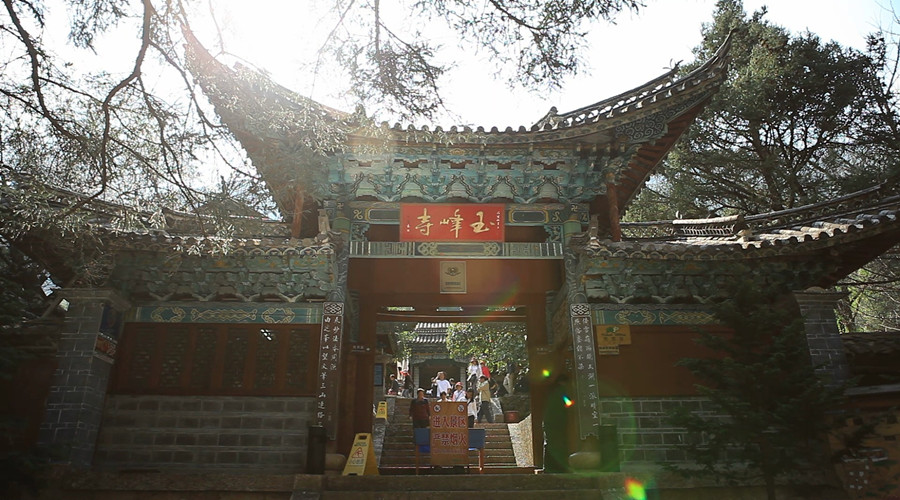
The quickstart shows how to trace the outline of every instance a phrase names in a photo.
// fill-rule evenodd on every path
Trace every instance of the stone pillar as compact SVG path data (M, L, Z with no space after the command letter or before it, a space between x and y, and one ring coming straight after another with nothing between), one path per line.
M122 313L131 306L115 292L101 289L65 289L57 292L69 303L57 350L58 365L53 377L46 407L45 417L40 430L40 443L59 454L59 462L87 468L91 465L102 416L104 403L115 350L115 343L120 332Z
M816 287L793 293L804 319L807 340L812 363L819 375L827 379L828 385L837 385L846 382L849 377L849 368L837 324L835 308L837 302L845 297L847 293L827 291Z

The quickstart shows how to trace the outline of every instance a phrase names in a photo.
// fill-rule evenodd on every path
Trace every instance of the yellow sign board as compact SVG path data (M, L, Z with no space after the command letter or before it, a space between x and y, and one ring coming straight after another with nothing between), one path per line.
M342 474L345 475L379 475L373 448L372 435L368 433L361 433L356 434Z
M594 328L596 328L598 346L607 346L630 345L631 343L630 325L599 325Z
M377 418L388 419L387 408L387 401L382 401L378 403L375 417Z
M597 351L599 355L619 355L619 345L631 345L630 325L595 325Z

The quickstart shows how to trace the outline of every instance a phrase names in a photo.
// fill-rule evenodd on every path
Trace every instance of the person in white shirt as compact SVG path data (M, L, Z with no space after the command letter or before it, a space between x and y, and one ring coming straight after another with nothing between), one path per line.
M466 397L468 402L467 409L467 414L468 428L473 428L478 412L478 405L476 401L475 394L473 390L470 389L466 391Z
M457 382L455 385L455 389L452 396L452 400L456 402L462 402L467 401L466 392L463 388L462 382Z
M437 394L445 393L450 394L452 393L452 388L450 382L446 378L445 373L441 371L437 373L437 378L435 382L437 387Z
M470 359L470 363L467 368L467 388L470 389L475 390L478 382L478 378L482 375L482 371L481 366L478 360L474 357Z

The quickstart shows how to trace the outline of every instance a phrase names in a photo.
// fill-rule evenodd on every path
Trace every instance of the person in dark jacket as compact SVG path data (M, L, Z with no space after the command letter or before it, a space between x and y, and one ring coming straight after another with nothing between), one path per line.
M417 398L410 402L409 414L412 419L414 429L415 428L426 428L430 426L430 409L428 400L425 397L425 389L419 388L417 392Z
M400 395L400 385L395 374L390 374L390 382L388 394L391 395Z
M404 377L403 392L403 397L408 398L414 398L414 386L412 381L412 377L408 374Z

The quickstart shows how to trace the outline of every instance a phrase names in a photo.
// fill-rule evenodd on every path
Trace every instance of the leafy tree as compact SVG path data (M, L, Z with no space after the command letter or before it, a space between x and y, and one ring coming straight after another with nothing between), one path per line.
M24 321L35 318L41 314L42 310L46 305L46 295L43 290L44 285L50 277L46 270L22 253L13 247L4 239L0 237L0 329L20 326Z
M49 276L43 268L23 254L9 245L7 241L0 239L0 385L4 386L3 393L8 395L20 365L32 357L32 353L20 347L25 322L39 317L47 305L43 288ZM24 449L22 445L22 433L27 424L20 418L9 413L8 405L4 404L0 406L0 469L0 489L14 496L20 491L36 492L40 486L39 475L46 466L48 456L44 450Z
M900 284L900 267L898 263L900 256L895 248L854 273L845 280L849 294L848 300L840 304L839 312L841 323L847 331L900 331L900 293L897 288Z
M261 214L279 214L268 191L227 129L219 123L188 72L183 46L192 25L219 21L215 3L192 0L4 0L0 46L5 47L0 62L0 185L10 188L4 196L26 196L24 185L50 184L88 195L92 199L114 200L151 212L162 206L195 212L210 201L231 200ZM421 20L431 20L427 32L436 33L440 24L457 32L459 40L490 52L501 68L513 68L510 80L529 86L555 86L569 74L580 71L584 35L590 22L612 21L621 10L638 10L637 0L525 0L492 0L488 2L418 0L387 8L379 2L334 1L325 3L309 2L309 12L324 5L327 11L320 24L326 28L318 40L297 42L320 46L316 71L321 61L335 61L351 81L347 90L368 107L402 118L431 115L440 108L439 78L452 62L443 62L437 42L428 37ZM81 59L102 50L101 39L115 29L136 33L129 67L122 75L86 68ZM68 46L60 47L50 20L68 17ZM201 174L196 167L214 162L221 167L217 175ZM227 235L230 228L225 224L202 226L210 234ZM220 30L219 39L206 41L225 52L229 42ZM332 148L340 142L337 136L316 144L320 151ZM64 214L73 217L84 202L75 202ZM54 228L60 221L45 216L39 223Z
M492 367L494 371L501 367L505 369L508 363L514 363L520 368L528 367L528 356L526 342L527 331L524 323L457 323L448 327L447 346L452 358L467 358L475 357Z
M731 35L731 66L729 76L716 96L666 160L660 174L651 179L629 210L628 220L651 220L763 213L824 201L878 184L900 180L900 109L897 102L898 38L884 29L870 36L866 53L821 40L812 33L793 35L766 20L765 8L747 16L740 0L719 0L712 22L704 25L704 43L694 50L698 61L684 68L684 72L705 59ZM877 260L845 281L853 300L842 316L845 329L896 329L900 308L892 298L898 296L895 259Z
M395 360L399 361L410 358L411 354L411 343L416 338L417 334L414 329L405 329L401 330L395 331L393 333L396 337L398 349L394 354Z
M872 39L869 54L824 41L809 32L794 36L766 20L764 8L747 17L740 0L719 0L713 21L703 26L704 42L695 49L696 62L683 68L685 72L709 57L731 35L731 70L726 82L666 161L662 173L649 184L641 215L653 218L700 217L774 211L822 201L876 184L900 172L897 102L885 74L890 71L885 43ZM648 205L649 198L658 198L656 207Z
M696 386L699 393L710 400L712 410L703 413L681 408L671 415L672 424L686 429L694 439L684 447L688 455L699 467L667 464L668 467L688 476L705 475L728 481L757 478L764 479L768 498L775 500L775 480L815 466L828 467L822 463L822 440L828 428L826 412L839 404L843 388L827 384L816 375L810 362L803 323L799 315L785 304L783 291L764 289L749 282L733 287L730 299L716 306L714 312L719 320L732 334L702 332L697 342L714 353L711 357L682 359L679 364L689 369L702 383Z

